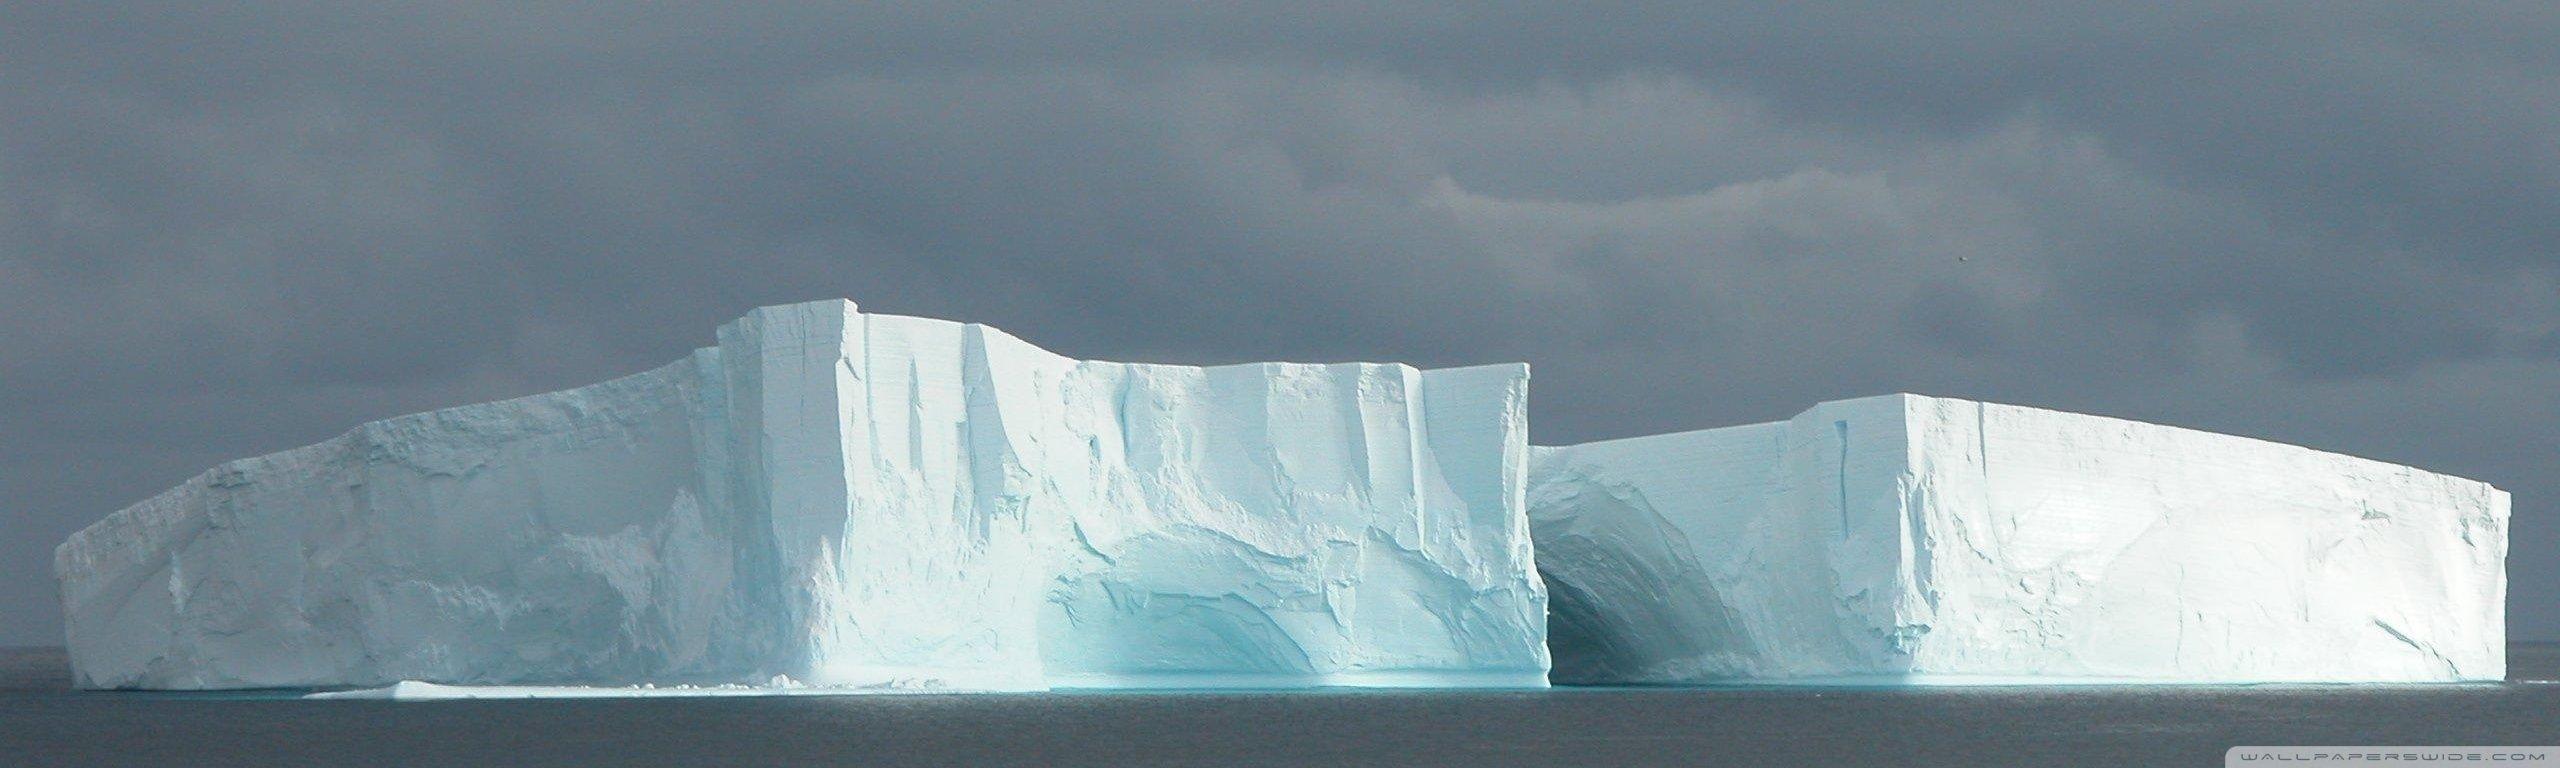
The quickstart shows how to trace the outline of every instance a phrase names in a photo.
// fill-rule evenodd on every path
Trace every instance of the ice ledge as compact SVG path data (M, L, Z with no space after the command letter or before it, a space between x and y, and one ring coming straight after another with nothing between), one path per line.
M362 700L429 701L500 699L669 698L720 697L817 696L948 693L953 690L941 688L748 686L744 685L694 686L687 685L594 687L578 686L486 686L448 685L416 681L403 681L389 686L308 693L300 698L320 700Z
M1315 688L1460 688L1533 689L1549 687L1544 670L1484 671L1402 670L1374 670L1325 674L1271 673L1185 673L1086 675L1067 676L1053 679L1051 687L1062 690L1266 690Z
M1010 691L951 686L927 682L882 684L869 686L811 686L789 681L761 685L581 686L476 686L407 681L379 687L313 692L300 695L300 699L423 701L498 699L675 698L708 697L914 695L962 693L1127 693L1219 691L1290 691L1332 689L1418 689L1533 690L1549 688L1543 671L1456 673L1422 670L1418 671L1380 671L1323 675L1231 673L1070 676L1054 680L1046 690Z

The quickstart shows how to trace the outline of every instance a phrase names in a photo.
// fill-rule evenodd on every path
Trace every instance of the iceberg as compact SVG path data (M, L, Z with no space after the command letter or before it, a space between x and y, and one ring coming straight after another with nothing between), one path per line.
M1525 364L1422 370L1396 363L1164 365L1068 359L983 325L861 312L848 300L765 307L717 329L716 343L660 368L588 387L377 421L313 446L227 463L79 531L55 551L71 661L80 687L119 689L328 688L327 698L788 695L1111 688L1508 687L1583 684L1767 683L1825 685L2482 681L2503 678L2507 493L2475 481L2260 440L2031 408L1904 395L1822 403L1786 421L1547 448L1528 445Z
M451 686L767 688L781 690L1029 690L1096 687L1545 686L1545 593L1534 567L1526 513L1525 364L1423 371L1397 364L1175 366L1070 360L983 325L859 312L849 300L761 308L719 329L716 344L658 369L588 387L378 421L313 446L227 463L76 533L55 552L75 679L84 688L178 689L383 687L387 696Z
M2504 564L2510 497L2485 483L2266 441L2114 419L1952 399L1896 395L1822 403L1787 421L1534 449L1529 503L1539 567L1550 589L1553 678L1559 683L1995 684L2105 682L2203 683L2496 681L2504 678Z

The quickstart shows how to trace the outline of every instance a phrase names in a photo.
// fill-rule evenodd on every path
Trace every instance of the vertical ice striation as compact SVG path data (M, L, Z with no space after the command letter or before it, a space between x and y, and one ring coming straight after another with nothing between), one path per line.
M2395 681L2499 680L2504 676L2504 562L2509 496L2483 483L2277 443L2113 419L1967 401L1897 395L1821 404L1789 421L1536 450L1530 505L1540 566L1553 592L1555 677L1560 682L1770 681L1824 683Z
M1525 368L1515 365L1423 372L1401 366L1272 364L1215 368L1083 364L1057 380L1077 406L1034 434L1051 433L1042 478L1080 480L1052 489L1064 514L1044 517L1064 529L1043 538L1075 542L1058 549L1043 634L1052 680L1083 686L1371 684L1376 685L1542 685L1545 658L1543 597L1533 569L1521 497L1525 480Z
M77 533L56 552L77 676L84 687L179 688L377 685L405 679L466 684L796 683L851 688L1035 689L1052 686L1544 685L1546 612L1524 516L1526 367L1513 365L1432 371L1378 364L1195 367L1088 362L1061 357L984 326L858 312L849 301L762 308L719 329L718 344L662 369L584 388L376 422L320 445L227 464Z

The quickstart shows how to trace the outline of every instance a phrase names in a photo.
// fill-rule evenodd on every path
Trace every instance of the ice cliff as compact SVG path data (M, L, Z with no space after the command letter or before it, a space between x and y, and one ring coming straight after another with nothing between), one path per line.
M2026 683L2084 681L2232 682L2500 680L2504 674L2504 565L2509 495L2482 483L2277 443L2120 420L1977 402L1900 395L1822 403L1788 421L1534 450L1530 506L1539 566L1550 588L1556 682Z
M1113 686L1545 685L1545 602L1524 517L1526 366L1421 371L1397 364L1252 364L1209 368L1073 361L981 325L861 313L847 301L763 308L718 330L717 344L660 369L579 389L379 421L318 445L225 464L73 535L56 553L75 674L83 687L180 689L381 685L403 680L456 684L729 684L996 690Z
M1819 684L2498 680L2503 674L2507 495L2483 483L2275 443L2091 416L1905 395L1823 403L1788 421L1533 450L1527 445L1525 365L1423 371L1386 364L1182 366L1074 361L981 325L874 314L837 301L763 308L718 329L716 344L660 369L588 387L375 422L318 445L225 464L77 533L55 553L76 680L87 688L387 687L385 695L499 684L546 696L563 686L713 686L722 691L1021 690L1104 687L1537 686L1576 683L1781 682Z

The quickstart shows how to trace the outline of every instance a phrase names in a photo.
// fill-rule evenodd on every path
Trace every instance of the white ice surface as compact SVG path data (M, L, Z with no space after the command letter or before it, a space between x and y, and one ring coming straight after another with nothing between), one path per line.
M981 325L860 313L847 301L763 308L720 329L718 345L654 371L578 389L380 421L319 445L226 464L77 533L56 551L76 678L83 687L177 689L455 684L606 690L631 685L761 686L778 675L826 689L1022 690L1061 687L1545 684L1544 602L1524 518L1526 366L1421 371L1395 364L1176 366L1073 361Z
M1557 682L1796 682L1814 684L2089 682L2434 682L2502 679L2507 494L2483 483L2283 444L2114 419L1948 399L1898 395L1820 404L1789 421L1535 450L1530 506L1540 563L1552 593L1551 637Z

